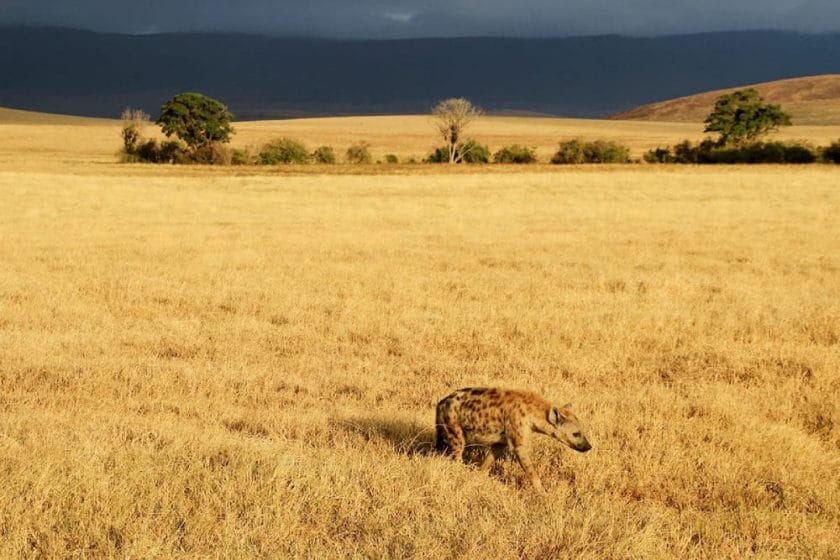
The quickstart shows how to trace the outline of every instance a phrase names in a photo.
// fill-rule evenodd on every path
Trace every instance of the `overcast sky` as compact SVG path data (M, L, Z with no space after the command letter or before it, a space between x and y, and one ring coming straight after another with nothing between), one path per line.
M0 0L0 25L27 23L131 33L203 30L248 31L285 35L349 38L376 38L492 35L497 36L559 36L613 33L637 35L675 34L689 32L754 29L782 29L817 32L840 31L840 0L453 0L44 0Z

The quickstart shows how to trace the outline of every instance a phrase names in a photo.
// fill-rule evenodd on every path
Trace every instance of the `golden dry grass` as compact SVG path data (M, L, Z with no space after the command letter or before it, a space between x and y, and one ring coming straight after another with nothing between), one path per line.
M0 153L0 247L0 557L541 558L838 558L840 522L840 350L840 171L835 167L612 167L513 173L457 173L344 176L289 176L227 170L116 165L81 136L52 163L7 147ZM595 448L581 456L544 437L536 440L535 463L550 494L544 499L522 486L520 467L509 463L493 478L429 453L435 401L456 387L487 384L535 389L560 402L572 400Z

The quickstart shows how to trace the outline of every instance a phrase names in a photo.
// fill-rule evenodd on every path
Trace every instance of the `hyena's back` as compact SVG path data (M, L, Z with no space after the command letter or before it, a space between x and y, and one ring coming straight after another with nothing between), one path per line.
M544 409L551 405L538 395L532 393L494 388L468 388L456 391L442 399L437 405L436 414L436 447L438 451L445 452L453 448L462 448L464 443L475 443L487 446L504 443L512 420L515 423L530 412L530 408Z

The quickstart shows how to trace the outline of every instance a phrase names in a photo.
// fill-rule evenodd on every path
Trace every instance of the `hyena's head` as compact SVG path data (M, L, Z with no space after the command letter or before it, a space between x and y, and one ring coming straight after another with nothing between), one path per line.
M549 423L553 428L551 435L577 451L582 452L589 451L592 447L588 440L580 423L570 409L571 404L567 404L562 407L553 407L549 410L547 419Z

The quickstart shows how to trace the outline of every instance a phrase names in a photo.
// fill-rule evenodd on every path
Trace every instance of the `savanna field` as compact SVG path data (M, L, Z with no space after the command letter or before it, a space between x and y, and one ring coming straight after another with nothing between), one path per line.
M118 164L119 122L10 118L0 122L0 558L693 558L840 559L840 168L836 166L494 166L466 169L427 165L247 168ZM491 476L432 453L435 402L456 388L489 385L536 390L560 405L571 400L594 449L581 455L548 438L535 435L533 459L548 495L529 489L519 465L509 459ZM394 127L395 119L238 124L240 146L285 134L342 149L357 136L370 139L374 156L422 157L434 144L433 131L421 116ZM520 138L545 157L563 134L627 140L637 157L643 150L697 133L690 125L532 119L487 119L483 125L492 147ZM793 127L786 135L819 143L840 137L837 127Z

